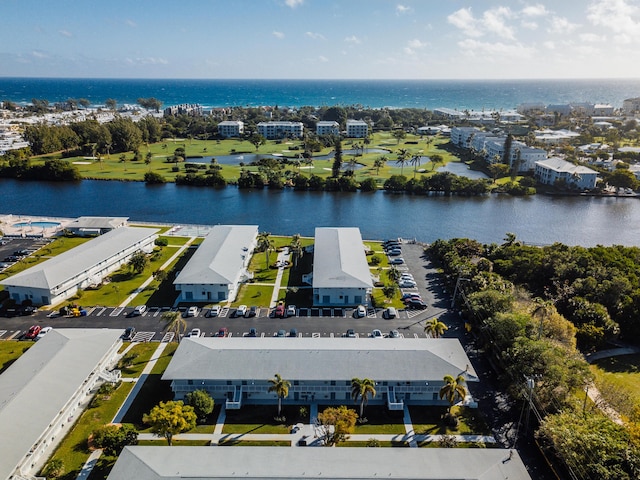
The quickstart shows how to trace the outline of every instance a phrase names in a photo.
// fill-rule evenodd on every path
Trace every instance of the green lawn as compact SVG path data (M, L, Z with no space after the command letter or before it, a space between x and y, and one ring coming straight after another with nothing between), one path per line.
M611 390L614 397L617 396L625 397L621 405L616 407L620 409L625 410L633 405L640 405L640 354L635 355L627 355L612 357L594 362L591 367L596 379L596 384L603 394L604 398L607 399L607 390Z
M440 434L459 435L473 434L480 435L490 435L491 432L484 420L481 416L479 410L465 407L452 407L452 413L456 415L459 421L457 429L453 429L445 424L441 417L446 413L446 407L428 406L421 407L415 406L409 407L414 430L415 434L432 435Z
M23 342L16 340L9 340L0 342L0 373L4 372L8 368L25 352L32 346L34 345L34 342Z
M130 363L126 366L121 367L122 376L125 377L135 378L139 377L152 355L158 347L158 343L140 343L136 345L126 354L125 358L131 358Z
M292 442L288 441L259 441L237 440L230 439L228 440L223 440L219 442L219 446L269 446L290 447Z
M273 286L248 284L244 284L240 286L238 294L233 304L235 306L243 304L249 306L269 307L271 297L273 290Z
M225 423L223 429L223 433L228 434L288 434L290 425L302 422L308 422L309 418L299 418L299 407L290 405L283 406L282 411L286 418L286 423L276 422L274 418L277 414L277 407L273 405L251 405L246 406L239 410L227 410Z
M409 442L396 441L379 441L380 447L394 447L409 448ZM347 441L341 443L336 446L340 447L368 447L368 441Z
M208 440L181 440L173 439L172 446L209 446L211 442ZM164 439L160 439L156 440L142 440L138 442L138 445L149 446L167 446L167 441Z

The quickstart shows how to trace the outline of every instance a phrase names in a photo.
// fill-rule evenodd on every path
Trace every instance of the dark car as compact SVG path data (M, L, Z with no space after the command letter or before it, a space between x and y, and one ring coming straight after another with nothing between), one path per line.
M257 332L255 328L250 328L250 329L247 335L249 337L257 337Z
M135 328L131 326L126 328L122 336L122 339L126 341L131 341L134 336L136 332Z
M295 328L291 328L289 333L289 337L296 337L298 336L297 329Z
M425 309L427 308L427 304L421 300L413 299L411 299L411 300L405 303L405 304L407 308L416 309Z
M250 317L255 317L257 314L257 307L255 306L251 306L247 311L245 314L245 317L249 318Z
M282 304L278 304L275 310L274 315L277 318L284 318L286 314L285 306Z
M21 308L20 313L21 315L25 316L32 315L38 311L38 310L36 307L32 306L25 306Z

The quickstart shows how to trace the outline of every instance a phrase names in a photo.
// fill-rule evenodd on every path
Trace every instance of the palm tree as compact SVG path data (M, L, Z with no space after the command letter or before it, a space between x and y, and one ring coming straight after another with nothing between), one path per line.
M434 338L438 338L442 336L448 328L448 326L435 317L427 322L424 328L424 332Z
M394 264L393 266L391 266L387 272L387 276L391 282L397 282L401 276L400 272Z
M376 175L380 174L379 173L380 168L381 168L385 165L386 161L386 158L383 156L379 158L374 160L373 164L373 168L377 169L376 170Z
M399 164L401 167L401 175L403 175L403 169L404 165L408 162L409 156L410 155L407 149L401 149L398 151L396 164Z
M447 375L443 378L445 385L440 389L439 394L440 399L446 398L449 402L448 413L450 413L452 407L455 403L457 399L462 400L466 397L467 392L466 387L462 384L466 381L463 376L459 374L455 379L452 375Z
M278 398L278 418L281 414L281 405L282 399L288 396L289 390L291 385L289 381L283 379L280 374L275 374L274 378L268 380L271 385L268 390L268 392L275 392Z
M550 301L538 297L534 299L535 305L532 311L531 315L532 319L539 317L540 321L538 333L538 340L541 338L543 331L544 320L548 318L553 314L555 310L555 305Z
M351 380L351 396L355 403L360 398L360 418L363 419L363 413L364 407L368 401L369 394L372 398L376 396L375 383L373 380L366 378L360 379L356 377Z
M294 234L291 241L290 246L291 251L293 256L294 263L294 267L297 267L297 263L302 253L302 249L301 238L300 234Z
M435 155L432 155L428 158L430 159L432 168L430 169L433 171L439 163L443 163L444 160L442 156L438 154L433 154Z
M173 332L175 340L178 341L180 336L181 332L186 332L187 326L186 322L179 311L169 311L162 314L161 321L165 322L165 327L169 332Z
M415 179L416 174L417 172L417 168L421 163L422 157L419 155L414 155L408 162L414 166L414 173L413 178Z
M270 232L260 232L258 236L257 245L257 250L261 252L265 252L266 266L267 270L269 267L269 254L275 247L273 242L270 238Z

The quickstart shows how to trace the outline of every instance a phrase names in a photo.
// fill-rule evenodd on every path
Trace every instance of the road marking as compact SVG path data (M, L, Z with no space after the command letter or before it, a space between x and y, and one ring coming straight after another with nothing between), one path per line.
M7 330L0 330L0 337L4 336L3 335L7 333Z
M422 313L422 310L408 310L406 311L408 319L409 318L413 318L417 316Z
M332 331L330 334L330 338L334 338L334 334Z
M97 312L95 316L100 316L108 309L105 307L101 307L99 311Z
M87 311L87 315L91 315L97 307L92 307Z
M13 333L13 334L8 337L8 340L10 340L18 336L21 332L21 330L18 330Z
M321 334L316 332L315 332L313 333L312 334L312 338L320 338L321 336Z
M414 333L414 338L419 338L419 337L417 333Z
M108 315L112 316L119 316L124 310L124 308L120 307L116 308Z
M233 333L232 332L228 332L228 335L226 336L231 337L233 336Z
M149 342L154 337L156 332L136 332L132 340L132 342Z
M220 311L219 315L217 316L222 317L227 317L228 314L230 310L229 307L223 307Z
M168 343L172 341L175 335L175 333L173 332L166 332L161 340L162 343Z

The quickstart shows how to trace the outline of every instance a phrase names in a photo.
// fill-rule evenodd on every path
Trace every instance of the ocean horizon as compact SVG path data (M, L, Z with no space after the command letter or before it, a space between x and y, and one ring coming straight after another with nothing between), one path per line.
M360 105L364 108L417 108L430 110L443 107L465 110L512 110L520 103L537 102L547 105L584 102L608 104L620 108L624 99L640 96L640 79L615 79L457 80L347 80L279 79L145 79L91 78L0 77L0 100L7 100L25 105L33 99L45 99L52 103L85 97L95 107L102 106L107 99L113 98L120 104L135 104L138 98L156 97L166 106L188 103L200 103L205 109L240 106L248 107L267 106L293 107L312 106Z

